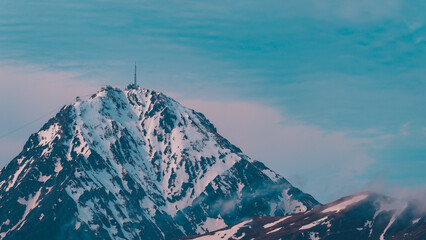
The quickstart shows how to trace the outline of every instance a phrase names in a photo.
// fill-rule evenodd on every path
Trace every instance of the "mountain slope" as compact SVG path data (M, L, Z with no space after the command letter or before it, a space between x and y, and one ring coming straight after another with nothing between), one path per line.
M402 239L421 240L426 239L426 214L418 210L415 205L407 202L398 201L394 199L373 193L364 192L362 193L342 198L334 202L318 207L306 212L291 216L279 217L258 217L247 219L233 226L200 236L187 237L186 239L202 240L217 239L251 239L255 240L296 239L345 239L349 240L376 239Z
M319 204L315 199L295 188L287 181L257 161L252 160L219 134L215 128L202 114L186 108L163 94L145 89L129 89L123 90L106 87L85 101L78 101L62 108L60 112L43 126L38 133L32 134L20 154L9 163L0 173L0 239L169 239L182 236L203 233L231 225L247 217L260 216L281 216L306 211Z

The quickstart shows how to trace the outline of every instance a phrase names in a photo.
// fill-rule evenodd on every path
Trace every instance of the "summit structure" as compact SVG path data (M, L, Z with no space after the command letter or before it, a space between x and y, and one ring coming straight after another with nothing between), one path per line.
M127 89L138 89L139 87L139 85L137 83L137 70L136 61L134 65L134 70L133 83L130 83L127 87Z
M134 73L134 87L137 88L138 88L137 81L137 72L136 63L135 61L135 65L134 68L135 66Z
M162 93L142 88L130 88L122 90L107 86L86 100L81 100L65 106L36 133L31 135L22 150L0 173L0 239L168 239L209 232L231 225L250 217L259 216L283 216L308 211L319 204L313 197L292 186L288 181L261 163L248 157L237 147L221 136L213 125L203 114L187 108Z

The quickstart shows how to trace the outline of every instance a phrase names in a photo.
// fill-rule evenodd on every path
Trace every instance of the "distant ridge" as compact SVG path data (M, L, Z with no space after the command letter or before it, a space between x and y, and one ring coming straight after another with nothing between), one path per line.
M235 225L205 235L188 237L183 239L203 240L216 239L228 240L233 239L269 240L284 239L310 240L314 239L329 240L333 239L356 240L399 240L403 239L412 240L422 240L426 239L426 213L420 211L414 203L400 201L378 194L370 192L365 192L345 197L331 203L322 206L318 206L309 211L291 216L281 217L261 217L249 218Z

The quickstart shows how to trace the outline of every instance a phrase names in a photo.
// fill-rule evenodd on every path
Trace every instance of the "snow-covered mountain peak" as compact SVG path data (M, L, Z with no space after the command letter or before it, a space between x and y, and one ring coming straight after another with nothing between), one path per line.
M234 223L243 218L261 215L278 216L306 211L319 203L312 197L300 191L260 162L252 160L219 134L214 126L202 114L187 108L162 93L142 88L121 90L107 86L86 100L78 99L70 105L65 106L36 133L29 138L22 152L3 169L0 175L0 211L6 217L10 208L13 213L0 227L0 238L23 236L25 228L28 233L37 225L41 237L47 233L41 229L57 228L58 233L76 237L86 234L92 238L129 239L141 238L164 239L209 231ZM67 232L73 229L72 233L65 233L61 230L65 224Z
M75 102L72 106L76 115L74 123L75 134L71 146L69 158L75 159L72 153L88 158L93 151L114 163L116 159L124 159L124 162L117 162L117 175L122 176L124 170L129 174L135 167L154 183L160 192L166 195L168 202L177 203L169 207L172 213L191 203L215 177L221 174L243 158L250 159L240 153L240 150L218 135L215 128L203 115L185 107L161 93L141 88L123 90L112 88L106 88L86 100ZM124 141L132 145L123 157L118 153L111 150L111 146L124 147L116 146ZM189 187L193 188L192 193L185 190ZM53 130L58 128L51 126Z

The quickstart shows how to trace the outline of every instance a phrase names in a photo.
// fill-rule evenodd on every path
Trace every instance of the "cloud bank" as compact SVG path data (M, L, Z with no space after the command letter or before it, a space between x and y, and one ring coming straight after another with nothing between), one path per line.
M294 121L281 115L276 109L251 102L229 102L182 99L181 103L205 114L207 118L211 120L221 134L239 147L252 158L266 163L271 168L305 191L311 193L322 202L326 202L336 197L340 197L344 194L351 194L367 187L368 181L364 180L359 177L374 163L374 159L368 156L365 145L375 144L371 138L351 137L348 132L324 130L318 127Z

